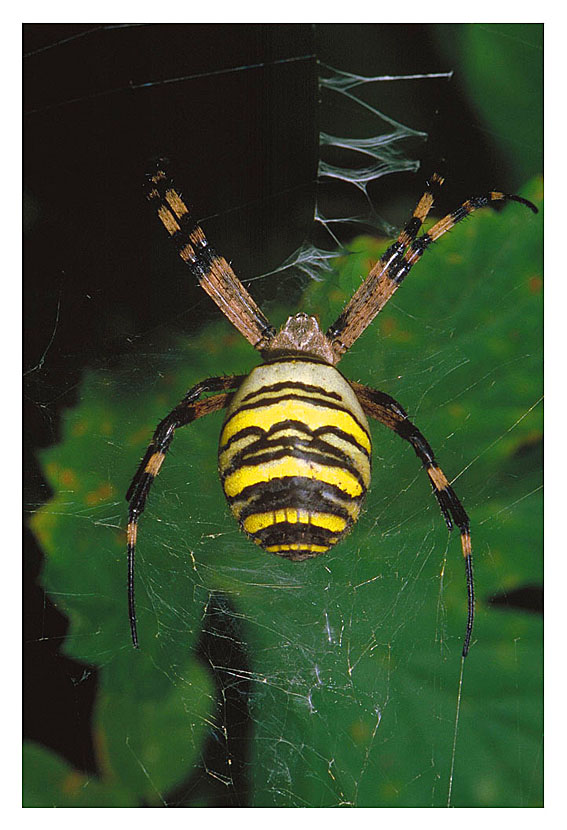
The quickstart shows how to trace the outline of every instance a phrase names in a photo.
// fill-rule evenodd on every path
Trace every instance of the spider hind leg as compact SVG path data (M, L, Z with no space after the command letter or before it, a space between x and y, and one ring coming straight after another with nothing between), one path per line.
M447 478L437 463L433 450L423 435L411 421L399 403L386 394L351 381L352 386L366 415L374 418L411 444L417 456L421 461L430 480L433 491L448 528L452 531L454 523L460 531L462 553L465 560L468 610L466 630L463 645L462 654L465 658L469 650L474 620L474 586L472 562L472 550L469 518Z

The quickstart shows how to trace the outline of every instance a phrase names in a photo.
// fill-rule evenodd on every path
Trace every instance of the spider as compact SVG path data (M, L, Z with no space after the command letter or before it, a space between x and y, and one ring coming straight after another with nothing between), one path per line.
M129 618L133 645L139 648L134 593L134 571L137 528L150 488L159 472L177 429L210 413L227 408L220 436L218 466L222 486L231 510L244 532L265 550L296 562L320 555L342 540L357 520L371 477L371 439L367 417L374 418L410 444L424 467L448 529L458 526L465 564L468 606L467 622L462 652L463 659L469 651L474 619L474 589L469 518L424 436L408 417L401 405L387 394L346 379L335 366L377 315L427 248L472 212L495 201L514 200L537 212L535 205L520 196L493 191L470 199L418 236L443 180L437 173L432 176L408 223L370 271L335 322L323 333L316 318L301 312L289 317L277 333L225 260L211 248L160 160L147 178L148 197L183 261L188 265L202 287L241 334L259 351L264 361L247 375L208 378L194 386L159 424L126 494L129 507L127 534Z

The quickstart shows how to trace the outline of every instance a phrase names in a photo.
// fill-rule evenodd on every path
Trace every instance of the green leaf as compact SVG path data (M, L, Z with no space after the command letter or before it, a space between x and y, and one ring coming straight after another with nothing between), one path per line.
M454 59L457 83L462 82L466 92L497 146L513 169L518 180L541 173L543 140L543 24L515 23L479 23L475 24L439 24L436 29L440 47Z
M28 742L24 747L23 765L24 769L23 807L138 807L132 793L120 788L118 782L114 781L104 784L93 778L77 771L66 762L53 753L38 745Z
M262 552L239 531L224 500L215 468L222 413L213 414L179 431L150 496L138 536L137 602L141 651L131 649L125 591L125 491L156 424L200 379L221 374L246 373L258 359L224 319L207 327L189 344L176 342L125 361L121 368L86 375L78 408L66 413L61 444L42 452L42 467L55 495L31 520L46 555L43 585L71 622L64 651L100 669L95 729L101 776L89 782L93 804L160 804L198 769L208 735L222 735L226 716L216 668L196 653L216 601L227 621L221 639L245 652L247 665L230 671L231 683L242 694L242 716L252 720L249 778L255 806L445 806L453 759L453 806L524 806L541 804L541 621L533 613L499 610L487 602L491 595L541 581L541 473L538 450L541 439L541 219L513 204L499 212L482 210L430 249L386 308L340 364L345 375L395 396L427 437L471 517L478 603L474 642L466 662L454 759L453 738L466 610L465 578L458 535L450 537L413 450L381 425L374 425L373 483L363 515L348 539L324 556L296 564ZM310 286L303 307L329 324L387 244L360 238L339 264L336 278ZM68 804L68 768L35 748L27 769L30 804ZM541 204L541 182L533 182L523 194Z

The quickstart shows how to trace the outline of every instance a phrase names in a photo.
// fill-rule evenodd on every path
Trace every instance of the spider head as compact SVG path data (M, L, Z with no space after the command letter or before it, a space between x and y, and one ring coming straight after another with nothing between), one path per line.
M320 328L317 318L306 313L300 312L288 318L285 323L263 352L263 356L269 360L278 357L296 354L305 355L316 358L332 365L336 359L332 351L330 342Z

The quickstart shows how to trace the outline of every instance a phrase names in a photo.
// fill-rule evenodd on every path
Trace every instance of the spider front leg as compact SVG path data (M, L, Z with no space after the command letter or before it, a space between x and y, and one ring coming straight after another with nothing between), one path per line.
M469 518L461 503L442 470L438 465L431 447L423 435L409 419L406 413L399 403L386 394L355 382L350 382L366 415L374 418L386 426L412 445L417 456L421 460L430 480L442 513L449 530L453 530L453 522L459 528L466 571L468 604L467 624L462 653L463 657L467 655L472 634L474 618L474 587L472 563L472 553Z
M207 379L191 388L176 407L160 423L155 431L151 442L126 493L126 499L129 503L129 517L127 530L128 580L128 596L130 627L134 647L139 648L135 608L134 578L135 555L138 520L144 510L149 491L162 465L177 428L184 426L205 415L226 407L232 395L232 391L240 385L245 376L227 376ZM199 399L205 392L221 392L200 401Z
M494 202L505 201L516 201L536 213L538 209L534 204L520 196L491 191L484 195L470 198L461 204L458 209L447 215L421 236L417 236L433 204L435 194L444 181L440 175L434 173L410 220L399 235L397 240L385 252L356 291L337 319L326 332L337 363L386 304L427 248L473 212Z

